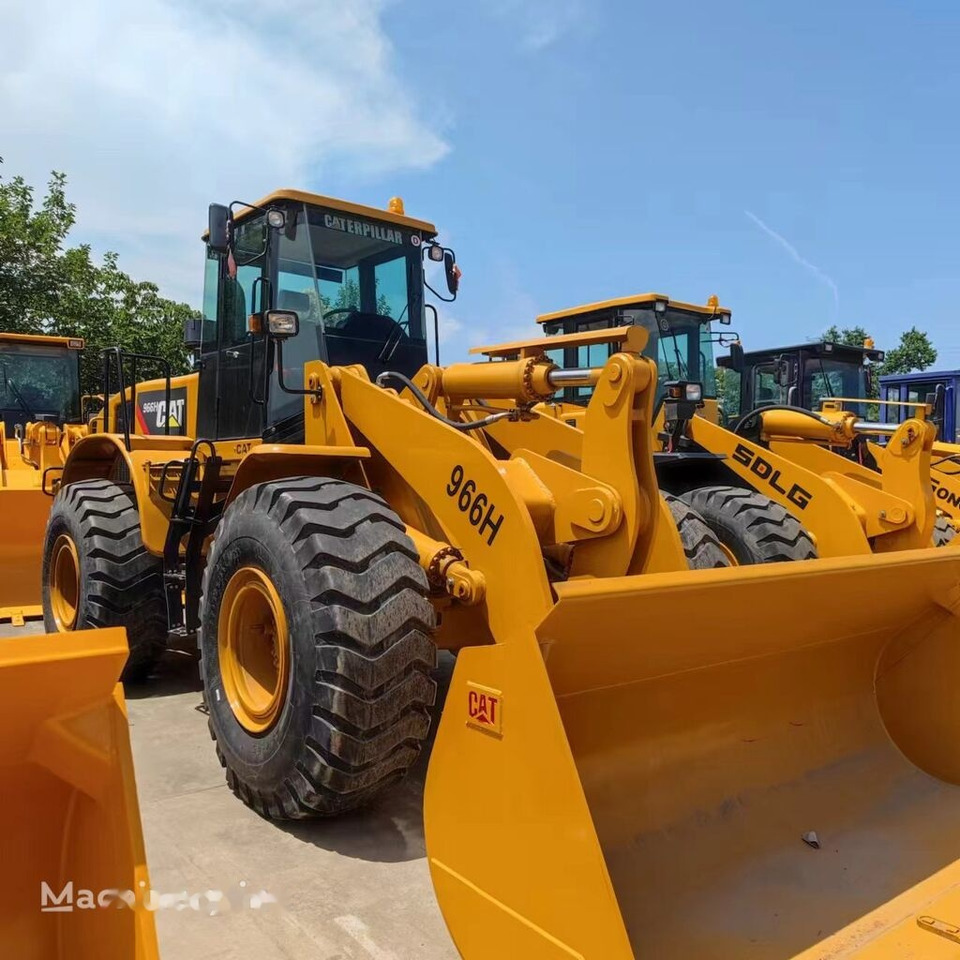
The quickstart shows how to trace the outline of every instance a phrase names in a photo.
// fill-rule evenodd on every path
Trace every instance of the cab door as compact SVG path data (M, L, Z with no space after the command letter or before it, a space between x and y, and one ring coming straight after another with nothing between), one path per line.
M260 214L243 220L235 227L233 254L223 257L218 317L219 337L216 435L218 439L256 438L262 436L264 419L263 395L264 391L263 370L266 341L264 337L251 335L248 328L249 317L268 308L266 267L267 263L267 230L264 216Z

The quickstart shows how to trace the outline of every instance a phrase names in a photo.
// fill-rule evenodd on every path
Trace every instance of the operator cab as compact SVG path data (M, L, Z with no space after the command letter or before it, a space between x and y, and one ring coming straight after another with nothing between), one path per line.
M883 361L884 353L869 346L859 347L832 342L820 341L785 347L735 354L719 358L717 365L729 371L724 379L724 415L729 423L756 409L776 405L784 405L818 410L824 398L847 398L853 400L866 400L871 394L872 363Z
M711 297L706 306L673 301L661 294L649 293L579 306L537 317L546 335L572 334L627 325L642 326L649 332L649 339L643 354L657 363L658 381L655 404L658 410L667 393L668 384L679 383L700 384L702 397L716 397L714 343L723 339L711 329L711 320L727 325L731 322L730 310L719 305L716 297ZM615 348L610 344L594 344L547 351L548 356L561 367L598 367L604 364ZM581 405L588 403L593 387L565 387L560 400Z
M81 419L80 374L79 364L84 340L77 338L7 334L0 334L0 418L11 435L18 428L22 430L28 422L47 421L62 427L65 423L79 423Z
M333 365L362 364L372 379L390 369L412 377L427 361L426 314L435 309L425 303L425 259L445 267L449 298L455 298L459 274L452 251L437 245L434 225L406 216L397 197L385 211L299 191L281 190L253 204L211 205L206 244L206 264L202 326L187 337L200 360L199 436L220 439L258 437L279 441L296 441L303 432L304 363L318 359Z

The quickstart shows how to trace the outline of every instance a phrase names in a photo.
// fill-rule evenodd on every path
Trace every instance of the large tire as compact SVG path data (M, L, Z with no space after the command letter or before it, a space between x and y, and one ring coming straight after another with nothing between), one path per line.
M147 677L165 651L168 634L161 559L149 553L142 542L139 512L131 486L104 480L90 480L70 484L59 493L49 515L44 542L42 598L45 628L51 633L90 628L125 627L130 653L121 678L139 682ZM67 596L71 574L76 577L73 596Z
M957 534L957 530L949 520L939 515L936 519L933 534L933 546L938 547L944 546L951 542Z
M731 486L711 486L689 491L681 498L699 512L706 523L740 565L815 559L817 554L813 540L800 523L784 508L767 497L755 491Z
M362 487L332 479L303 477L259 484L243 492L225 511L210 551L204 576L200 634L201 672L211 731L232 792L256 811L275 820L335 815L369 802L386 787L403 777L417 758L430 727L429 707L434 703L436 651L431 635L436 619L416 550L399 518L380 497ZM240 610L236 583L267 577L275 592L270 615L277 626L268 628L273 639L264 687L275 690L274 698L258 699L262 688L247 686L240 666L238 631L231 629L231 609ZM252 714L248 707L262 705L264 709Z
M662 491L661 492L670 509L681 539L688 564L690 569L709 569L726 567L731 565L730 559L712 531L697 511L682 499Z

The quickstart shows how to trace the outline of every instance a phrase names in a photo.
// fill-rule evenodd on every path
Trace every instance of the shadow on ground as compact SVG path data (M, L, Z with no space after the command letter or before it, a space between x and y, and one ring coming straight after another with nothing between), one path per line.
M199 660L195 649L172 647L167 650L156 670L146 682L126 683L124 689L125 697L131 700L163 697L195 692L201 695L202 687L199 675Z
M449 686L455 661L452 655L441 652L435 677L437 681L437 700L431 711L432 720L430 734L417 762L403 781L387 789L380 799L369 807L335 818L321 820L276 822L276 826L297 839L351 858L380 862L396 862L420 859L425 856L425 849L422 811L425 779L437 727Z
M405 779L386 789L383 795L369 807L333 818L308 821L274 821L273 825L296 839L350 858L378 862L400 862L424 858L425 850L422 812L425 778L434 739L456 659L448 653L441 653L435 677L437 681L437 698L431 713L431 732L418 760ZM154 674L147 682L125 685L125 694L128 700L144 700L196 693L193 710L205 714L196 651L184 645L168 649ZM212 741L209 749L212 764L218 763Z

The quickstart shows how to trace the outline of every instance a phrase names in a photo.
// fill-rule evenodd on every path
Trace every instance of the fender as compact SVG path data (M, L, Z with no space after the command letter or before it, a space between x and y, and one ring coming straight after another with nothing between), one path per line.
M371 458L369 447L349 446L286 444L259 444L252 447L238 464L225 504L229 505L242 492L253 485L269 481L300 476L334 477L346 480L362 486L368 486L362 466L362 461Z
M60 489L79 481L91 479L107 479L132 485L140 516L141 533L145 547L151 554L162 555L171 505L160 498L155 487L151 482L151 469L170 461L181 460L189 453L192 443L190 438L173 436L131 437L131 450L127 450L120 436L112 434L93 434L78 440L66 459L61 477Z

